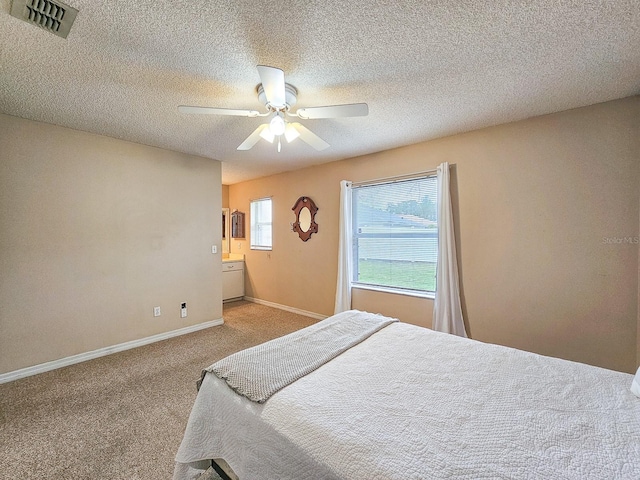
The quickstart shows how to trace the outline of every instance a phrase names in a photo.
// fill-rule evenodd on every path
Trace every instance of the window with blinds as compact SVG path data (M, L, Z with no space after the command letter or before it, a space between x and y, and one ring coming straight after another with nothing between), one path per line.
M402 180L352 187L354 284L358 285L423 292L435 292L438 241L436 216L437 192L437 177L434 175Z
M250 248L254 250L272 250L272 202L271 198L265 198L251 201L250 206Z

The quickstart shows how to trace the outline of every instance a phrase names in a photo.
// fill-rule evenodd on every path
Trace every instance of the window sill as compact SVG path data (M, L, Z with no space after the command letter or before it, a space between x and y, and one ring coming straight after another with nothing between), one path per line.
M351 286L352 288L364 290L375 291L385 293L395 294L408 296L429 299L435 299L435 292L425 292L395 288L376 286L352 283Z

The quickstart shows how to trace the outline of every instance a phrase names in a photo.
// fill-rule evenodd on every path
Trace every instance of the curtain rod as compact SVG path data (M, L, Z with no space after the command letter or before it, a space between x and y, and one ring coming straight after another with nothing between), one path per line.
M397 176L382 178L359 182L351 182L353 187L371 186L372 185L387 183L393 183L401 181L413 179L414 178L433 175L437 173L437 168L435 169Z

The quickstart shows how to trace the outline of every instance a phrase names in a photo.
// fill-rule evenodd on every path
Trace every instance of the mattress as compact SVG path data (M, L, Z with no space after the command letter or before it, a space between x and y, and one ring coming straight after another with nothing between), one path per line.
M392 479L459 478L463 479L508 478L593 479L640 478L640 400L630 392L632 375L457 337L406 324L393 323L277 393L262 405L235 394L224 382L211 373L205 376L189 419L184 438L177 454L174 479L196 479L200 473L198 460L224 458L241 480L262 479Z

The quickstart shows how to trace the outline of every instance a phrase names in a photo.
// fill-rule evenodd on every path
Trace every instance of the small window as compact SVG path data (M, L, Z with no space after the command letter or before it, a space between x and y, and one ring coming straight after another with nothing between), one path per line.
M398 290L422 295L436 292L436 272L438 245L438 234L436 217L437 209L437 176L429 176L354 187L352 191L353 227L353 283L365 287Z
M250 213L251 217L250 224L250 248L256 250L272 250L272 202L271 198L266 198L251 201L250 208Z

